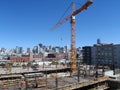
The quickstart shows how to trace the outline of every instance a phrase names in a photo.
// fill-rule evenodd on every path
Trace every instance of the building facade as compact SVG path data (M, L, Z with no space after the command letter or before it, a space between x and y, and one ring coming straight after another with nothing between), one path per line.
M109 66L111 68L117 67L115 68L120 67L120 44L114 44L112 43L108 44L101 43L93 45L92 50L91 48L92 58L92 64L99 66L97 65L104 66Z
M29 62L30 60L30 56L29 55L27 56L20 56L22 57L14 56L10 56L10 61L13 62Z
M86 64L90 65L91 63L91 58L92 60L91 55L91 46L84 46L86 47L82 47L83 60L82 62L85 64Z

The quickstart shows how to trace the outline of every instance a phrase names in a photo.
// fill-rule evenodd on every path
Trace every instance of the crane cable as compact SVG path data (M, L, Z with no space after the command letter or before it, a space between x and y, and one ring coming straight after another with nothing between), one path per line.
M65 11L58 21L59 23L65 15L67 13L71 6L71 4L70 4Z
M58 21L59 23L61 21L70 8L72 3L67 7L67 8L63 14ZM77 3L76 4L81 6L84 2L80 3L76 2L73 3ZM66 3L65 4L66 6Z

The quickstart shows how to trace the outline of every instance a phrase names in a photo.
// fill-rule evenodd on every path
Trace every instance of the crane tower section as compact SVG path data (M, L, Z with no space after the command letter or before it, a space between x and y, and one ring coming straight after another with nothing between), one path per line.
M73 15L71 17L71 22L70 20L71 26L71 57L70 55L71 61L71 71L74 72L76 71L76 51L75 42L76 44L75 39L76 36L75 31L75 16ZM72 14L73 14L75 5L74 4L73 2L72 4Z
M53 30L58 27L64 23L68 20L70 19L71 27L71 69L72 73L76 72L76 49L75 42L76 44L75 39L76 36L75 31L75 15L79 14L80 12L87 9L93 2L92 0L88 0L83 6L76 10L74 10L74 3L72 3L72 13L61 21L57 23L53 28L52 26L52 30Z

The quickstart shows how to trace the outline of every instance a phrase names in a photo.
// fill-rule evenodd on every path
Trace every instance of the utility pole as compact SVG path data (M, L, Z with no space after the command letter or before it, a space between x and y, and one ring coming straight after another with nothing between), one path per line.
M26 90L28 90L28 82L26 76L25 78L25 82Z
M79 74L80 76L80 69L78 65L78 84L80 80Z
M46 90L47 90L47 70L45 68L46 74Z
M55 82L56 80L55 84L56 82L56 90L58 90L58 83L57 72L57 60L56 63L56 75L55 80L56 78Z

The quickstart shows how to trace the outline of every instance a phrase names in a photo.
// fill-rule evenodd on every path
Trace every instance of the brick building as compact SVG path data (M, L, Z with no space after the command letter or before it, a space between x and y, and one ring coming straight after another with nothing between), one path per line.
M10 56L10 60L13 62L26 62L30 61L30 56L28 55L26 56Z

